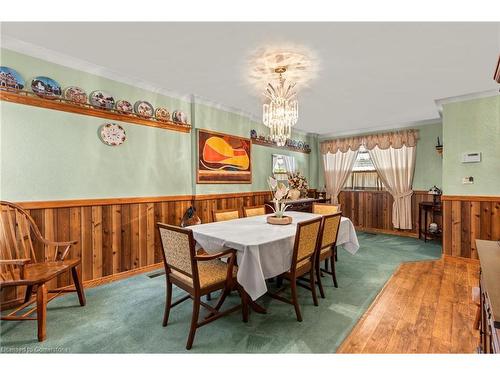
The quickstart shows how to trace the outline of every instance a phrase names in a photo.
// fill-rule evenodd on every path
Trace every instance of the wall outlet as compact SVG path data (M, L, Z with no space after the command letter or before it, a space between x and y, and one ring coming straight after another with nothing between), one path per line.
M462 182L462 184L473 184L474 182L474 178L471 176L467 176L469 177L463 177Z

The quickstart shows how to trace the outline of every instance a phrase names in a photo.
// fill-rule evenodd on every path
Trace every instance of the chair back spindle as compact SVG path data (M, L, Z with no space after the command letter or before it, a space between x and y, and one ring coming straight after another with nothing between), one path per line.
M28 259L35 264L36 258L32 238L32 230L37 230L36 226L27 212L17 205L8 202L0 201L0 259L5 261L24 260ZM18 264L4 264L0 265L0 276L1 280L18 280L22 278L22 267Z

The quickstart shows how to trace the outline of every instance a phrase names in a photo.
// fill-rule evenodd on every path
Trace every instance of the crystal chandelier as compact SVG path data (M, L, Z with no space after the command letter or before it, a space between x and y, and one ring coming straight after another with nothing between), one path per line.
M283 75L286 71L286 67L281 66L274 69L275 73L279 74L279 82L276 88L269 82L264 95L270 102L263 104L263 123L270 128L270 136L272 140L276 142L278 146L285 146L287 139L291 139L291 128L298 122L298 103L296 99L296 93L293 89L296 83L287 83Z

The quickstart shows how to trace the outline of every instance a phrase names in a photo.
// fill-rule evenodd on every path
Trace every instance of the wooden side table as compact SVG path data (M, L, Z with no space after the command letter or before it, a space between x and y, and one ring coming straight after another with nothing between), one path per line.
M429 232L428 227L428 217L431 216L431 222L435 222L435 216L442 216L441 202L432 201L434 202L423 202L419 203L419 240L423 234L425 243L428 238L433 239L437 239L441 240L442 236L442 228L438 228L437 232ZM423 217L424 224L422 227L422 215Z

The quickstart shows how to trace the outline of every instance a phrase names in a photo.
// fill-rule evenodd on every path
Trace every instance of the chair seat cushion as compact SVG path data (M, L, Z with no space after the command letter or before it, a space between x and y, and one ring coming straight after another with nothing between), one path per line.
M226 279L227 274L228 264L222 261L217 259L209 261L198 261L198 269L201 289L209 287L220 283L222 284ZM173 269L171 269L172 274L176 277L180 279L192 287L193 287L193 282L192 278ZM235 278L237 273L237 268L235 265L233 268L233 278Z

